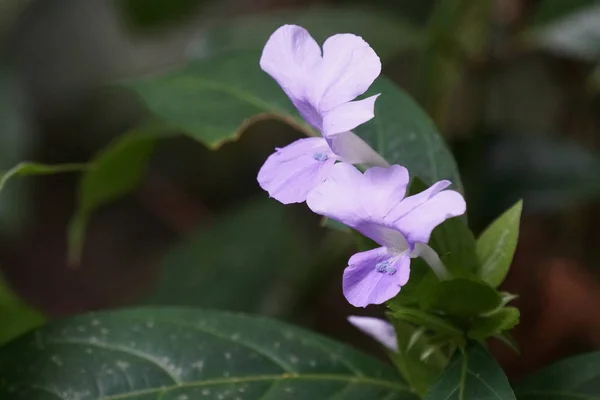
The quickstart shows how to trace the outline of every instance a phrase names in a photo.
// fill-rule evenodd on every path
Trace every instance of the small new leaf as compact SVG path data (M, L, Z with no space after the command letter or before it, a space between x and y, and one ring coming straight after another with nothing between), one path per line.
M496 290L484 283L467 279L460 278L441 282L432 294L423 304L426 308L442 311L452 316L463 318L467 318L477 316L493 310L500 306L502 299L500 295Z
M522 202L519 201L491 224L481 235L478 239L476 247L480 265L478 271L478 276L493 287L498 287L504 280L508 272L513 259L518 239L520 219L522 210Z
M518 324L520 316L519 310L514 307L505 307L485 316L481 316L475 319L470 328L467 334L470 338L477 340L484 340L490 337L494 336L511 329Z

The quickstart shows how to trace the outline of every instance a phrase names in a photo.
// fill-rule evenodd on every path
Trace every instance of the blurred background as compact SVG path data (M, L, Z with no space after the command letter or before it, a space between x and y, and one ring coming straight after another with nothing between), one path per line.
M600 232L600 3L594 0L35 0L1 0L0 7L0 172L24 160L48 163L85 162L139 121L146 111L134 96L111 85L121 79L159 73L185 63L240 49L260 49L273 29L285 23L299 23L320 39L341 31L362 35L383 58L384 73L412 95L433 118L458 160L469 206L469 222L476 233L521 197L525 202L517 255L504 288L519 295L522 320L515 333L522 355L495 343L491 347L513 380L557 358L600 347L600 274ZM268 199L256 183L256 172L273 149L301 137L301 133L277 121L261 121L245 131L239 141L211 150L182 136L161 140L137 189L94 213L87 228L81 263L67 263L67 228L77 202L78 173L10 180L0 195L0 342L44 320L98 309L149 304L198 306L257 313L285 319L376 352L378 347L345 323L347 314L378 313L382 310L355 310L344 301L339 279L354 245L349 235L320 227L320 220L302 205L286 207Z

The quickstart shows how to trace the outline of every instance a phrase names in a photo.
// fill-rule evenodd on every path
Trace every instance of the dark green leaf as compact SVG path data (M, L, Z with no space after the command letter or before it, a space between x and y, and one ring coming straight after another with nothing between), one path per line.
M78 264L82 253L87 223L93 212L102 206L123 196L134 188L139 182L145 170L146 165L154 147L155 137L151 135L132 133L116 139L114 143L102 151L93 162L90 170L83 175L79 187L79 194L77 210L70 222L68 236L69 263Z
M425 395L430 386L437 378L448 362L448 357L436 345L423 330L412 325L395 320L394 325L398 340L398 351L393 353L389 353L390 357L410 386L415 392L421 396Z
M453 324L443 318L418 309L401 306L391 303L390 306L390 319L394 324L396 319L402 321L408 322L415 325L424 327L432 331L450 336L459 341L460 341L463 335L463 332Z
M66 164L48 165L28 162L24 162L19 164L7 171L0 171L0 192L11 178L18 176L47 175L68 172L76 172L85 170L88 167L84 164Z
M440 282L439 278L433 273L431 269L423 259L419 258L411 259L411 265L410 278L407 284L403 286L399 294L388 302L390 307L412 305L417 305L422 303L432 296L432 294L436 289Z
M499 334L504 331L511 329L518 324L520 316L519 310L514 307L507 307L498 310L488 315L479 317L474 320L468 332L468 336L473 339L479 340L483 340Z
M500 294L495 290L484 283L461 278L441 282L436 288L429 299L425 299L425 306L429 308L439 310L453 316L462 317L470 317L485 313L493 310L500 305L502 300Z
M349 32L363 37L375 50L383 60L400 52L419 47L425 33L405 19L394 18L390 13L378 12L372 9L356 8L345 6L340 8L324 7L314 7L306 10L278 11L271 11L265 15L254 15L223 19L215 24L199 41L190 46L188 53L192 58L204 58L213 56L218 53L252 49L261 50L271 34L280 26L286 24L295 24L306 28L320 45L329 36L340 33Z
M446 369L438 380L433 386L424 400L515 400L515 396L504 373L493 357L482 347L477 344L472 344L464 352L456 351L455 355Z
M600 352L594 352L568 358L546 367L516 385L515 390L519 400L594 400L600 398Z
M4 400L89 399L173 400L212 399L280 400L287 399L346 399L417 400L415 396L392 368L372 358L318 335L268 319L226 313L174 308L158 309L137 309L86 315L53 323L0 349L0 397Z
M462 192L462 184L453 155L449 150L430 117L419 107L415 101L388 79L381 76L370 89L370 93L382 93L376 102L375 111L376 117L367 123L358 127L355 132L366 141L391 164L399 164L404 166L409 170L412 177L419 177L428 185L442 179L448 179L452 182L455 189Z
M241 208L226 212L215 220L210 229L198 233L172 250L162 263L161 272L155 287L144 302L150 304L206 307L257 313L275 316L284 316L295 304L301 295L302 284L314 271L316 256L306 249L314 249L304 236L297 234L297 224L286 212L286 206L266 198L249 202ZM342 250L348 247L340 246Z
M512 207L494 221L480 236L477 241L477 254L479 258L480 264L478 272L478 276L493 287L499 286L504 280L509 270L517 246L522 208L522 201L519 201Z
M182 69L165 74L127 83L126 86L132 89L139 95L151 112L167 124L184 131L187 135L213 149L220 147L225 142L237 139L249 125L260 120L271 118L276 118L297 127L308 134L313 134L312 130L300 117L292 104L281 89L270 76L259 68L260 52L242 52L193 63Z
M456 217L447 220L434 229L431 236L430 245L439 255L445 265L453 276L458 277L473 277L480 266L476 250L476 242L473 234L462 217Z
M492 336L495 338L494 339L498 340L503 343L514 351L515 353L520 354L520 351L519 346L515 338L507 331L506 331L499 334Z
M14 293L9 286L2 275L0 275L0 345L26 332L43 324L46 320L43 314L39 311L29 306Z

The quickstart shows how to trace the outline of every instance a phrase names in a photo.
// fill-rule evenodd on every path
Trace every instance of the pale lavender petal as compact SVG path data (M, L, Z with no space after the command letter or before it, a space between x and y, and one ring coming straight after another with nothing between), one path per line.
M319 110L324 113L342 104L353 100L366 91L381 72L381 63L379 58L370 46L361 37L351 34L338 34L327 39L323 46L323 61L320 67L320 72L313 90L313 96L320 99Z
M366 179L364 175L353 166L343 163L339 163L333 166L325 182L311 191L307 197L307 204L312 211L316 213L338 221L356 230L380 244L401 251L407 249L408 245L403 235L399 230L384 226L383 221L372 217L371 215L384 212L377 203L368 200L368 193L363 193ZM402 185L401 166L392 170L392 176L400 181L398 185Z
M348 320L352 325L390 350L396 352L398 351L398 344L395 330L392 324L385 320L371 317L355 316L349 316Z
M396 221L394 225L400 229L410 243L428 243L432 231L437 226L446 220L463 214L466 210L466 204L462 195L455 191L449 190L445 190L436 194L423 203L413 209Z
M388 221L392 222L396 221L416 208L417 208L437 194L451 185L451 182L447 180L443 180L437 182L427 189L415 195L410 196L406 198L401 202L396 205L396 207L388 213Z
M368 217L360 205L357 189L358 190L362 177L361 172L351 165L344 163L338 163L333 166L330 171L325 182L319 185L307 195L307 204L310 209L317 214L325 216L336 220L351 227L354 227L364 221Z
M322 62L321 49L317 43L304 28L293 25L284 25L274 32L265 45L260 61L261 68L277 81L308 123L320 130L322 123L322 117L316 108L317 101L311 99L312 90L314 86L313 82Z
M352 132L348 131L327 137L327 141L333 152L340 156L343 161L352 164L365 164L374 165L382 167L389 167L389 165L385 159L375 151L361 138Z
M314 188L323 182L337 159L323 138L306 138L298 140L283 148L279 149L268 158L260 169L258 176L258 181L261 187L268 192L270 196L285 204L304 202L308 193Z
M331 109L323 114L322 133L325 137L352 130L358 126L370 120L374 117L374 110L375 102L379 95L375 95L358 101L353 101L341 104Z
M387 248L382 247L359 253L351 257L349 261L349 266L345 269L343 277L343 292L349 303L357 307L365 307L370 304L380 304L396 296L403 285L407 283L410 273L410 258L406 252L399 255L390 254Z
M404 199L409 181L409 173L405 167L398 165L393 165L388 168L373 167L368 169L364 174L364 178L360 190L361 201L371 218L382 223L389 222L388 216L401 202Z

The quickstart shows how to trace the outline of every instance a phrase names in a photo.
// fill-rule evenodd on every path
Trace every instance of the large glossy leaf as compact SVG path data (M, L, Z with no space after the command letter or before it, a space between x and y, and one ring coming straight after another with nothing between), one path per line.
M68 258L70 263L74 265L79 263L83 248L86 227L91 214L102 206L121 197L136 187L143 175L147 163L154 147L155 136L134 132L120 138L97 155L90 168L82 177L80 182L77 209L69 224L68 241Z
M572 400L576 399L587 400L595 400L600 399L600 352L594 352L564 359L547 367L525 379L514 388L519 400Z
M294 24L302 26L308 30L318 43L323 43L326 38L335 34L348 32L361 36L371 45L381 58L385 59L400 52L418 47L426 35L422 30L405 19L400 19L382 11L371 9L351 7L313 7L309 9L305 9L278 11L270 10L268 14L236 17L224 19L217 22L196 42L189 47L188 53L191 58L203 59L220 53L250 49L261 50L272 32L282 25L287 24Z
M512 207L494 221L481 235L477 241L477 252L480 262L478 273L480 278L494 287L499 286L505 278L509 270L516 248L519 234L521 211L522 213L522 203L520 200Z
M477 344L471 344L464 353L456 350L455 355L446 369L431 389L425 398L427 400L515 400L515 396L503 371L494 359L484 348Z
M234 314L187 309L167 308L163 309L138 309L83 316L53 323L0 349L0 397L4 400L48 400L52 399L105 400L129 399L133 400L234 399L257 400L310 399L346 399L417 400L392 368L367 356L318 335L271 320Z
M317 264L318 251L311 251L317 247L297 232L297 223L286 211L286 206L265 198L250 201L239 208L216 217L210 228L201 231L172 250L163 261L159 278L144 303L159 305L197 306L249 312L281 317L286 316L304 294L305 283L326 266ZM342 266L345 260L339 256L348 249L351 239L345 235L336 235L340 240L327 244L327 251L331 264Z
M268 118L277 118L298 127L308 134L313 132L300 117L282 90L259 66L260 52L246 51L193 63L181 69L164 74L126 83L124 84L138 94L151 112L165 123L179 129L192 138L215 150L227 141L234 140L250 125L256 121Z

